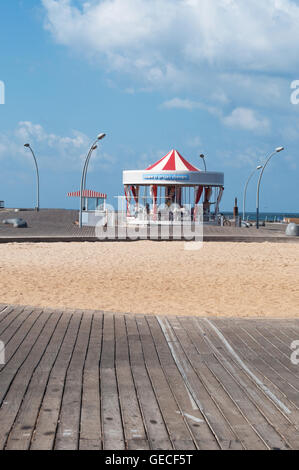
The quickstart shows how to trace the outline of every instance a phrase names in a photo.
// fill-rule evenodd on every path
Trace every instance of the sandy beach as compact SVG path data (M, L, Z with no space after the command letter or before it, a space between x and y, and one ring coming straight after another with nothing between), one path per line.
M208 243L199 251L186 251L182 242L160 242L142 241L131 243L104 243L10 244L0 246L1 271L0 302L5 303L43 307L91 309L130 313L241 317L299 317L299 244L284 244Z

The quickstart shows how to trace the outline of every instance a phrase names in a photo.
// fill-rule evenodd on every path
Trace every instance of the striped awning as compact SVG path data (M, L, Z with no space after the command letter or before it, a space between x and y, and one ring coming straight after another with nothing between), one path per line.
M82 197L89 198L96 198L107 199L107 194L102 193L90 190L84 190L82 194ZM81 191L74 191L76 192L72 192L68 193L68 197L81 197Z

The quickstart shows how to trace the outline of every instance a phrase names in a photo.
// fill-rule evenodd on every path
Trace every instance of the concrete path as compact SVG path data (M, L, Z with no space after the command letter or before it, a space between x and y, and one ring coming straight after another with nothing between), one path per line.
M94 242L99 241L93 227L83 227L81 230L76 223L78 219L78 211L64 210L52 210L30 211L25 211L16 213L5 210L0 210L0 243L25 242L83 242L87 241ZM294 242L299 242L299 237L286 237L285 232L286 226L279 224L268 224L266 228L262 227L258 231L255 227L247 228L226 227L214 226L204 226L203 238L205 242ZM17 229L2 223L3 219L9 219L11 218L22 218L28 223L28 228ZM116 241L111 239L108 241Z

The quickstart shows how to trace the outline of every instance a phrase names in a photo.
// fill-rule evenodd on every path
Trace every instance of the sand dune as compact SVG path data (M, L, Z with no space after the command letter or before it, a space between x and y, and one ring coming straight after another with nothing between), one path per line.
M0 245L0 302L45 307L57 307L104 310L109 311L135 313L211 316L258 317L299 317L299 244L282 244L208 243L199 251L185 251L182 242L154 242L142 241L134 243L98 243L18 244Z

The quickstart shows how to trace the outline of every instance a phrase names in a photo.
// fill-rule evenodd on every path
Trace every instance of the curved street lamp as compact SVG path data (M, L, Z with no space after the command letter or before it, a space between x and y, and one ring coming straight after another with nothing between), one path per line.
M80 192L80 204L79 223L79 227L82 228L82 220L83 200L83 192L86 188L86 181L88 168L91 156L94 150L96 150L98 146L96 145L97 143L98 142L106 137L106 134L102 133L97 136L97 138L92 145L88 153L84 164L81 181Z
M34 153L29 143L25 144L24 143L24 147L30 149L31 152L35 163L37 178L37 201L36 210L39 211L40 207L40 192L39 175L39 171L37 161Z
M85 169L83 185L83 190L87 189L86 188L87 171L88 169L90 159L92 154L98 147L98 145L94 145L90 150L86 161L86 165Z
M264 167L261 165L259 165L253 170L249 177L247 181L244 189L243 204L243 219L245 222L245 212L246 200L247 190L249 183L251 179L255 173L255 172L260 170Z
M205 155L203 154L201 154L200 157L203 161L205 169L205 172L207 172L207 168L205 159Z
M279 153L283 151L284 149L284 147L278 147L268 158L265 164L264 165L259 178L257 188L257 201L256 208L257 206L256 212L256 216L257 220L256 221L256 226L258 230L259 228L259 212L260 192L260 187L263 174L268 164L273 156L277 153Z

